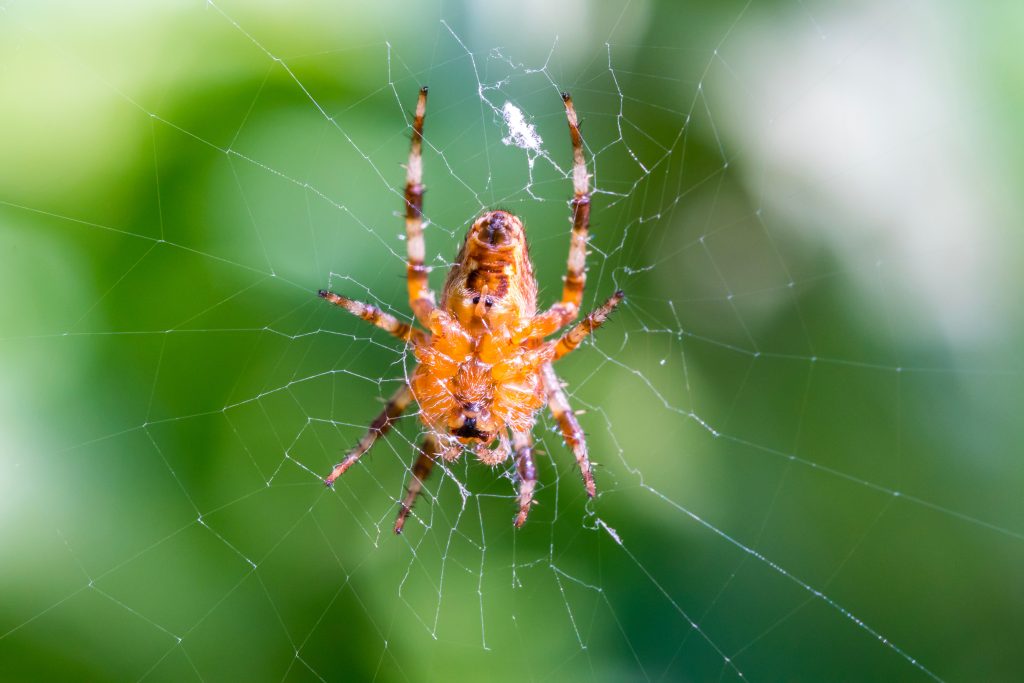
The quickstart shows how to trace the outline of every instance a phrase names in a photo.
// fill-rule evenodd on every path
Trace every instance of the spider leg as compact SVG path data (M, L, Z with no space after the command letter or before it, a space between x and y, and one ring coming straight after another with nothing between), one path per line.
M585 282L585 269L591 198L588 173L584 156L582 138L579 130L578 119L570 93L562 93L571 138L573 153L573 179L574 197L570 203L572 210L572 227L569 252L561 302L555 306L565 309L569 322L577 316L581 305Z
M318 295L331 303L344 309L358 317L404 341L411 341L416 344L425 342L425 335L419 330L374 306L358 301L324 290L319 290Z
M514 521L516 527L521 528L526 521L529 512L532 506L533 494L536 483L536 467L532 453L532 438L530 430L520 432L513 432L512 439L516 465L519 478L519 511Z
M364 454L371 448L377 439L387 433L390 429L394 420L402 414L414 397L408 384L404 383L392 396L387 403L384 409L373 421L367 431L354 448L350 450L342 461L334 467L332 471L324 481L327 486L332 486L335 480L343 474Z
M554 359L557 360L575 350L585 338L602 325L608 318L612 312L624 298L624 293L620 290L614 293L606 302L586 316L586 318L562 335L557 341Z
M441 450L436 436L429 432L424 439L419 455L412 468L412 477L409 482L406 494L401 503L401 507L394 526L394 533L400 534L416 500L422 490L423 484L430 474Z
M567 314L565 309L557 304L548 310L533 317L513 335L512 343L520 344L529 339L543 339L553 334L571 321L573 316Z
M573 452L580 470L588 496L593 497L597 494L584 434L563 390L560 381L551 364L547 362L542 369L542 374L546 390L548 394L548 405L561 430L564 440Z
M428 270L424 263L425 257L425 244L423 234L423 213L422 154L423 128L428 88L424 85L419 92L413 126L404 197L406 209L407 275L408 293L410 306L416 317L424 327L428 325L430 312L434 309L435 297L429 286L428 277Z

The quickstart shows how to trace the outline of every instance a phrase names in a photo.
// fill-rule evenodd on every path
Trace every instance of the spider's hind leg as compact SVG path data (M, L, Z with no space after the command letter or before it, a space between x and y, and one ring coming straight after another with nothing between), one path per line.
M573 169L572 173L574 197L570 203L572 210L572 227L566 273L561 301L558 305L575 318L580 308L586 279L585 270L587 243L589 231L591 195L589 185L589 179L577 115L571 96L563 92L562 97L564 102L573 151Z
M424 186L422 180L423 171L422 154L423 130L428 89L425 85L419 92L413 125L404 196L406 212L407 282L409 302L415 316L424 327L428 325L430 312L435 308L435 296L429 285L428 278L428 269L425 264L425 243L423 235L423 202Z

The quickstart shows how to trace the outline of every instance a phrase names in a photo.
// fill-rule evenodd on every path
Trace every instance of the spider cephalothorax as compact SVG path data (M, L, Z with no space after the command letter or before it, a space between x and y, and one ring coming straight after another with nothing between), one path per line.
M422 136L427 90L422 87L417 104L405 192L409 299L416 318L430 333L425 333L372 306L321 290L323 298L411 343L418 363L408 384L403 384L357 445L325 480L329 486L364 454L414 399L420 406L420 418L428 430L394 528L400 533L424 481L437 458L454 459L466 448L488 465L501 464L514 450L519 481L519 510L515 526L524 524L532 502L536 478L531 432L536 413L546 401L577 461L588 496L595 496L595 487L583 434L551 363L578 347L584 338L603 323L624 297L620 291L555 341L545 339L578 317L585 279L584 269L590 205L589 182L575 110L568 94L563 94L574 154L571 240L567 271L561 301L537 315L537 287L522 221L507 210L486 211L472 224L446 281L439 307L428 284L422 230Z

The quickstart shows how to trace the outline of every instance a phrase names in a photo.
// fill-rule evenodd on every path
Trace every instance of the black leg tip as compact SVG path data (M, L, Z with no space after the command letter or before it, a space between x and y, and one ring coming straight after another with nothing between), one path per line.
M616 290L614 294L614 297L620 300L624 299L625 295L623 290L619 289L621 290Z
M428 86L424 85L420 87L420 92L425 95L428 94L428 90L429 90Z
M323 289L319 289L321 290L318 290L318 296L322 298L326 298L328 294L328 291Z
M564 91L560 93L563 100L563 101L567 102L571 101L571 96L569 92L568 91Z

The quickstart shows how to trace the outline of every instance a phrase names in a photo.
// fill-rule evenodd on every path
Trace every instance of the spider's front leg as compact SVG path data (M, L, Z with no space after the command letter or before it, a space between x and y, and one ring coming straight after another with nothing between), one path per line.
M428 433L425 437L418 457L413 466L406 494L401 503L401 507L394 526L394 531L397 535L402 533L404 525L412 510L414 504L422 489L423 484L430 474L437 458L442 452L437 437L432 433Z
M521 528L526 521L533 502L533 495L537 479L535 462L532 453L532 437L530 429L522 432L513 432L512 445L515 456L516 467L519 479L519 511L514 521L515 527Z
M593 498L596 494L596 489L583 431L574 413L562 388L561 383L551 364L547 362L542 369L542 376L548 396L548 405L561 431L565 442L573 452L582 475L587 495Z
M408 294L411 309L422 325L429 327L429 316L435 305L435 296L429 286L428 277L428 269L425 265L425 243L423 235L423 201L424 187L422 181L422 151L423 129L428 88L424 85L419 92L413 126L404 197L406 210L407 274Z
M372 447L377 439L387 433L396 419L403 413L413 399L413 395L409 385L403 382L402 386L394 393L387 403L384 409L373 421L368 430L353 449L348 452L343 460L335 466L324 482L328 486L332 486L336 479L346 472L364 454Z

